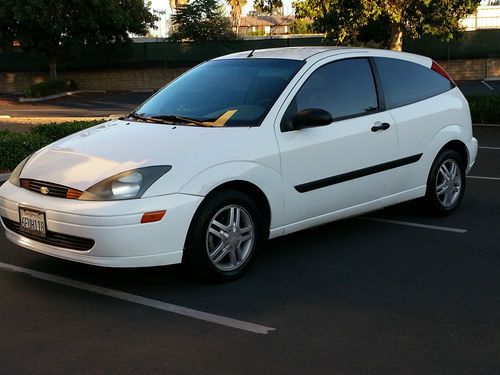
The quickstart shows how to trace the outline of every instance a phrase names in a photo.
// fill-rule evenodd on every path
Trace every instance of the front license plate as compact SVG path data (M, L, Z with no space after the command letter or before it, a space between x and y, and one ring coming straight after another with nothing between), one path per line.
M23 207L19 207L20 223L20 231L24 233L32 235L37 237L46 238L46 221L45 212L29 208Z

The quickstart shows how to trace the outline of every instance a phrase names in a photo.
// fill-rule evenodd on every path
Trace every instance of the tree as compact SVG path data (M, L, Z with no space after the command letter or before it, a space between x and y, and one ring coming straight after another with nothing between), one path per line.
M18 41L23 50L34 50L46 55L49 61L50 78L54 80L57 76L56 60L62 53L72 48L90 45L107 44L128 41L130 33L141 35L145 35L150 27L154 27L157 17L150 12L148 4L144 4L143 0L1 0L0 11L0 43L12 45L13 41Z
M475 12L481 0L329 0L325 1L315 0L302 0L294 3L297 17L310 17L314 20L316 28L327 33L327 37L337 43L351 43L356 40L360 30L371 22L381 19L385 19L390 27L390 37L388 43L389 48L395 50L402 50L403 36L416 38L426 35L434 35L446 40L456 38L463 30L460 20Z
M280 13L281 9L283 5L281 0L254 0L254 9L258 12L256 13L267 15L276 15L276 13Z
M184 40L195 41L210 41L235 39L236 35L232 32L230 23L226 18L224 14L224 9L218 0L195 0L188 4L180 7L172 17L172 22L177 30L171 35L170 39L174 41L180 41Z
M230 12L232 28L234 32L239 33L239 30L241 19L242 8L246 5L247 1L248 0L227 0L228 3L231 8L231 12Z
M293 34L309 34L313 32L312 24L310 20L302 19L296 19L291 22L290 27L290 32Z

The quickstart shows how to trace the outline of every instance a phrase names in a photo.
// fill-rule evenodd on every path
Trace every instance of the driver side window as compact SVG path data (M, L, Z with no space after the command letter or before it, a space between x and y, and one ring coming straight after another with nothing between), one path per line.
M334 120L340 120L372 113L379 109L376 89L371 68L368 59L360 58L333 62L320 67L310 75L298 92L285 113L284 120L289 121L298 113L306 109L322 109L328 111Z

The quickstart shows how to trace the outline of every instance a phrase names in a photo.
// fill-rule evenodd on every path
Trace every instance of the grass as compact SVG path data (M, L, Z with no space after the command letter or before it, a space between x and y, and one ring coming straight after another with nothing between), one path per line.
M473 123L480 124L500 124L500 95L475 95L467 97L469 104Z
M61 93L67 91L73 91L77 89L77 85L74 81L67 79L61 79L57 80L51 80L38 83L32 85L26 89L24 95L29 98L37 98L50 95Z
M36 126L31 128L24 132L14 132L10 130L0 130L0 172L7 172L13 170L20 161L37 150L59 139L103 122L98 120L92 121L80 121L57 123Z

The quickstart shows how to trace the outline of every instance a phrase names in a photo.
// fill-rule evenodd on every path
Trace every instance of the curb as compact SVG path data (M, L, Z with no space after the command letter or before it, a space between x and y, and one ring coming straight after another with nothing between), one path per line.
M3 173L5 174L0 174L0 183L4 182L8 180L10 176L10 173Z
M73 91L68 91L57 94L36 98L27 98L21 97L17 100L20 102L38 102L53 99L76 94L81 93L106 93L106 90L77 90Z

